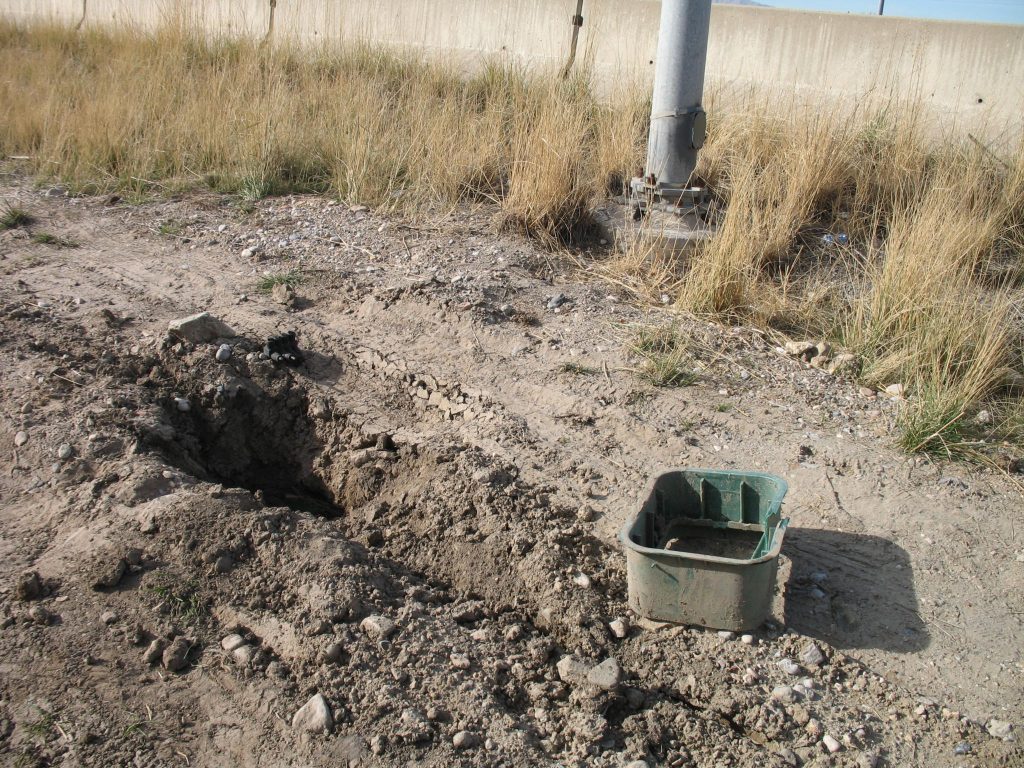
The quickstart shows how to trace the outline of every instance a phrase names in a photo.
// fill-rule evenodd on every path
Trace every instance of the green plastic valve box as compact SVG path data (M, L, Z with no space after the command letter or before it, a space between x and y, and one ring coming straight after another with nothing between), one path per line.
M632 610L647 619L736 631L755 629L763 623L772 605L780 550L789 520L781 517L781 506L789 485L782 479L768 474L677 468L655 477L638 512L628 520L619 537L626 551L629 604Z

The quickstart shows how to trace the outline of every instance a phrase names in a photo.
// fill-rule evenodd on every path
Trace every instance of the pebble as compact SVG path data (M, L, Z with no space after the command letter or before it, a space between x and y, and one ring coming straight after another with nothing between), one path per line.
M174 404L178 411L183 412L189 412L191 408L191 405L188 399L179 397L174 398Z
M993 718L987 723L986 728L987 732L992 736L1007 741L1011 741L1015 739L1014 732L1014 727L1012 723Z
M111 625L115 623L119 620L118 614L111 610L102 612L100 618L103 624L107 625Z
M614 691L620 686L623 678L623 671L617 660L613 658L609 658L590 669L587 675L587 682L603 690Z
M250 645L244 644L232 650L232 656L235 662L240 666L248 666L255 654L255 649Z
M57 456L62 462L70 459L73 454L73 447L68 443L63 443L58 447Z
M735 633L731 631L719 631L717 634L720 639L728 641L735 639Z
M635 760L625 765L625 768L650 768L649 763L645 760Z
M954 747L953 754L956 756L964 756L972 753L974 747L968 742L964 741L959 743Z
M579 683L586 679L589 671L589 666L577 657L569 655L563 657L557 662L556 667L557 672L561 681L569 683Z
M623 639L628 636L630 629L629 620L625 617L617 617L616 619L609 623L609 628L614 636L619 639Z
M740 637L741 642L749 646L752 646L756 644L756 639L753 635L749 634L745 634Z
M778 686L772 690L771 697L774 700L791 703L796 701L797 697L793 687L786 685Z
M14 439L14 443L16 447L20 447L27 443L28 439L28 434L24 431L18 431L15 435Z
M378 615L372 615L363 619L360 625L360 629L372 638L377 639L383 639L391 635L397 628L396 623L390 619L386 617Z
M234 559L229 555L225 554L218 557L214 564L215 571L220 574L226 574L231 570L234 564Z
M231 652L247 643L244 637L239 634L230 634L221 639L221 646L224 651Z
M980 410L975 418L975 422L979 425L983 426L987 426L992 424L994 420L991 412L987 410Z
M800 673L800 667L792 659L784 658L778 661L778 665L781 670L787 674L795 676Z
M811 643L800 653L800 658L803 663L810 667L814 667L821 666L825 661L825 656L819 647L815 643Z
M233 349L231 345L227 344L223 344L218 347L214 358L219 362L226 362L232 357Z
M326 662L333 663L338 663L342 660L344 653L344 648L343 644L336 642L329 644L324 653L324 658Z
M906 390L902 384L897 383L888 385L884 390L886 394L895 399L903 399Z
M469 669L471 666L471 662L467 654L452 653L449 658L452 666L457 669Z
M822 738L822 743L829 752L834 754L842 748L840 743L835 738L828 734L827 734Z
M588 575L584 574L579 574L573 578L574 583L582 588L586 589L591 587L592 581Z
M41 625L48 625L54 620L54 614L42 606L38 605L34 605L29 609L28 614L29 618L34 622Z
M309 733L331 733L334 728L333 714L326 699L320 694L316 694L307 701L294 715L292 721L292 727L296 730Z
M456 733L453 738L453 744L456 749L469 749L475 747L479 742L479 737L471 731L461 730Z
M552 310L559 308L570 301L562 292L554 296L550 297L547 303L547 309Z

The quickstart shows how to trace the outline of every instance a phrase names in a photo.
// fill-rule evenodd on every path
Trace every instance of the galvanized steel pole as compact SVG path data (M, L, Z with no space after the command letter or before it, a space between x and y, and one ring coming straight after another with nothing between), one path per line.
M706 119L702 102L712 0L663 0L656 58L651 120L645 178L634 180L633 189L639 195L654 196L664 202L676 204L685 200L697 159L698 150L703 146L706 130Z

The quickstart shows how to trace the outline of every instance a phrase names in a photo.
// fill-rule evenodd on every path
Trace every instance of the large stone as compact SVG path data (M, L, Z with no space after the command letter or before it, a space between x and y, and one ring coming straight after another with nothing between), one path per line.
M986 729L991 736L1007 741L1011 741L1015 740L1014 727L1012 723L995 719L991 719L987 724Z
M171 321L168 326L168 333L177 338L193 343L201 343L210 342L220 338L233 338L238 336L232 328L217 318L206 312Z
M292 727L299 731L310 733L331 733L334 728L333 714L327 701L322 694L316 694L293 715Z

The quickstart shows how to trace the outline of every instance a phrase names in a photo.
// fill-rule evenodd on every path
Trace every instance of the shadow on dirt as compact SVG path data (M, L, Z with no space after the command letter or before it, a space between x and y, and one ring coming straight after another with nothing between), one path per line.
M801 633L822 639L840 649L879 649L899 653L909 653L926 649L930 643L930 634L920 615L909 556L903 549L886 539L874 536L805 528L787 530L783 553L793 561L790 576L785 588L785 625Z

